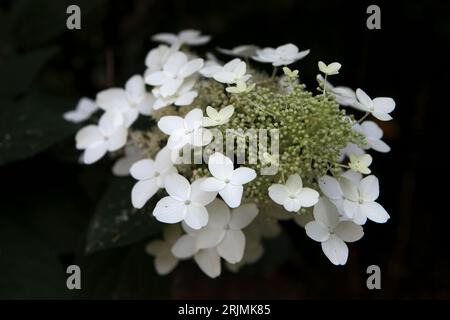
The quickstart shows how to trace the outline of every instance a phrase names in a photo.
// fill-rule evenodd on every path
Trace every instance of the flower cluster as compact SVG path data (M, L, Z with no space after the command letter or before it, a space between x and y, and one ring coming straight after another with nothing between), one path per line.
M362 89L334 86L327 79L339 73L342 64L318 62L318 92L313 94L299 80L299 71L288 67L309 55L309 50L300 51L296 45L290 43L274 48L260 48L251 44L218 51L225 57L232 56L231 60L222 61L209 53L204 59L195 54L189 47L206 44L211 39L196 30L186 30L176 34L164 33L153 36L152 40L163 43L148 52L142 74L132 76L122 88L109 88L98 93L95 101L83 97L75 109L63 115L67 121L78 122L90 120L99 109L103 112L97 122L80 129L76 136L76 148L83 151L82 161L87 165L96 162L108 153L118 158L112 172L119 176L131 175L136 181L131 193L131 205L138 209L153 203L153 218L165 225L162 239L152 240L145 249L153 257L158 274L167 274L175 268L180 260L192 259L205 274L213 278L220 275L222 258L230 271L237 271L242 265L256 262L264 254L263 239L276 236L280 231L278 220L292 218L304 228L308 237L320 243L327 258L335 265L344 265L349 257L346 243L361 240L367 219L377 223L386 223L390 214L376 201L379 195L379 181L371 172L372 157L366 151L388 152L391 148L382 140L383 132L376 121L364 121L370 114L379 121L389 121L395 106L394 99L382 97L372 99ZM272 75L256 69L261 62L274 66ZM147 120L147 126L133 126L140 115ZM365 113L359 121L348 111L352 109Z

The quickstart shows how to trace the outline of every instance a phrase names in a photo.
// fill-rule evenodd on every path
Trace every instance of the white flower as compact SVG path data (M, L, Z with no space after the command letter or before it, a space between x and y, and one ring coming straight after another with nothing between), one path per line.
M160 94L160 87L157 87L152 90L153 95L155 96L156 100L153 105L153 109L157 110L170 105L184 106L189 105L194 101L198 94L197 90L192 90L196 82L195 77L188 77L172 96L165 97Z
M139 160L141 160L144 156L140 148L133 144L130 144L125 147L124 152L124 156L116 161L112 169L113 174L117 176L127 176L131 173L129 171L132 165Z
M312 239L321 243L322 249L327 258L335 265L343 265L347 262L348 254L348 248L345 242L354 242L362 238L364 234L362 227L350 221L339 221L339 214L334 206L329 201L324 198L321 198L314 208L313 214L315 220L306 224L305 229L307 235Z
M233 162L227 157L220 153L216 152L209 157L208 164L208 168L213 177L207 178L201 185L202 190L212 192L218 192L219 194L229 207L234 208L238 207L240 205L243 193L243 185L255 179L256 177L256 172L252 169L245 167L240 167L234 170Z
M239 57L244 58L248 58L253 56L256 55L257 50L260 48L254 45L241 45L230 49L218 48L217 50L222 53L227 55Z
M228 122L232 116L234 112L234 106L230 105L223 108L219 111L218 111L210 106L207 106L206 111L208 117L204 117L203 120L203 127L207 127L216 126L222 125Z
M83 162L86 164L91 164L97 161L105 155L109 151L115 151L121 148L126 144L127 136L127 129L123 125L123 120L119 113L113 112L106 112L101 117L98 125L90 125L83 128L78 131L75 138L76 140L76 148L79 150L85 150L83 156Z
M255 83L253 83L249 86L244 82L241 81L237 81L236 86L227 87L226 90L227 92L237 94L241 93L245 93L249 92L254 89L255 85Z
M355 170L353 171L359 172L365 174L370 174L371 170L368 168L372 162L372 157L368 154L361 154L361 155L350 153L352 154L349 154L350 161L348 165L349 165L350 169Z
M164 116L159 120L158 125L161 131L170 136L167 145L170 149L175 150L179 149L188 144L195 146L204 146L210 143L212 139L212 133L207 129L202 128L203 114L201 109L196 108L187 113L184 119L178 116Z
M342 206L346 216L352 219L356 223L360 225L364 225L367 219L368 219L378 223L385 223L390 217L389 215L383 207L375 201L379 195L379 184L378 180L375 176L371 175L361 179L346 179L348 178L341 179L340 184L344 198Z
M386 97L379 97L372 100L363 90L357 88L356 94L358 101L355 107L363 111L369 112L376 118L382 121L388 121L393 118L388 114L395 109L395 102L392 98Z
M227 84L234 84L238 82L246 82L251 76L250 74L246 74L246 63L238 58L235 58L227 63L222 67L218 66L213 68L210 72L215 80L222 83Z
M173 165L171 158L171 151L166 147L158 152L154 161L150 159L143 159L138 161L131 166L130 171L131 176L139 181L134 186L132 190L132 206L139 209L144 206L147 201L161 188L165 187L164 183L166 176L177 172L176 168Z
M153 214L158 221L166 223L177 223L183 221L190 227L194 229L199 229L205 226L208 222L208 210L204 207L213 201L217 194L216 192L206 192L200 189L200 185L205 179L199 179L190 184L187 179L180 175L174 173L167 176L164 181L165 188L169 196L162 198L156 205Z
M319 70L327 76L334 75L338 74L341 67L341 64L337 62L329 63L331 64L327 65L322 61L319 61L318 64Z
M299 71L297 70L291 70L291 69L287 67L283 67L282 69L284 73L287 77L291 79L295 79L298 78Z
M155 256L154 263L156 271L160 275L165 275L171 272L177 265L179 261L177 257L172 254L171 249L174 244L178 239L181 235L181 231L179 225L170 225L164 228L163 234L164 240L155 240L147 244L145 249L148 254Z
M145 84L141 75L137 75L133 76L126 82L125 89L119 88L112 88L99 92L96 98L96 102L101 109L110 112L119 112L123 118L123 121L126 127L129 127L137 118L139 114L146 115L150 115L154 112L152 106L154 102L154 98L152 94L148 93L145 88Z
M258 214L258 210L255 204L245 204L231 211L222 200L216 199L208 206L209 220L208 225L199 230L197 234L197 248L202 249L217 248L217 253L229 263L236 263L242 260L245 247L245 236L242 230L249 225Z
M298 47L293 44L289 43L276 48L265 48L257 51L256 55L251 58L260 62L270 63L274 66L288 65L294 63L294 62L303 58L309 54L310 50L306 50L299 52Z
M194 46L201 45L205 44L210 41L210 36L202 35L200 31L196 30L189 29L182 31L177 34L171 33L160 33L153 36L152 39L155 41L166 43L171 45L175 45L180 46L184 44Z
M358 103L357 102L356 94L354 90L348 87L342 86L334 86L327 80L326 82L322 75L318 74L317 77L317 81L321 84L326 86L327 93L328 92L329 92L334 95L337 103L343 106L354 106Z
M147 74L145 78L146 83L153 86L160 86L160 91L159 92L162 97L168 97L174 95L181 86L186 78L190 77L202 68L204 60L199 58L188 61L187 55L182 52L176 52L171 54L167 61L163 66L162 70Z
M63 114L63 118L67 121L75 123L79 123L84 121L90 118L98 109L98 107L92 99L86 98L84 97L79 100L75 109L76 110L71 110L66 112Z
M158 47L151 50L147 55L145 59L145 64L147 68L146 72L145 70L145 75L147 75L153 72L161 70L163 66L167 61L171 53L173 53L173 48L171 48L165 45L159 45Z
M303 207L310 207L317 203L319 197L319 193L311 188L303 187L302 180L298 174L290 175L285 185L279 184L274 184L269 187L269 195L272 200L278 204L283 206L287 211L291 212L295 212L299 211Z
M354 129L364 134L367 144L363 149L371 149L375 150L379 152L390 152L390 147L383 141L381 139L383 136L383 131L375 122L371 121L365 121L360 125L355 125Z

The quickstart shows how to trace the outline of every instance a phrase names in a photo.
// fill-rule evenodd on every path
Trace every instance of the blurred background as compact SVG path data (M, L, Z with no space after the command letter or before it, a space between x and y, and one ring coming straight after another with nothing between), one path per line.
M162 299L166 298L191 299L203 298L306 299L329 298L381 299L388 298L450 298L450 248L448 238L448 167L448 123L445 116L448 107L447 47L450 40L450 2L430 0L377 2L268 0L248 1L137 0L127 1L88 0L84 1L22 0L8 1L0 0L0 298ZM370 96L392 96L397 103L393 121L382 123L386 142L393 148L389 154L374 153L373 170L380 179L380 201L392 217L386 225L366 224L364 239L350 246L349 262L343 267L335 267L324 257L319 245L307 239L303 230L291 223L284 223L283 236L268 242L263 259L235 274L225 271L219 279L210 280L191 262L182 262L170 276L162 277L155 275L152 258L143 251L145 242L160 231L148 225L145 215L136 215L125 223L117 223L123 210L129 210L128 194L133 182L126 178L112 178L111 160L105 159L92 166L82 166L77 163L78 155L74 147L74 134L80 127L63 121L62 114L75 106L81 96L94 97L98 91L111 86L122 86L132 74L143 72L145 54L157 44L150 42L150 35L161 32L175 32L188 28L196 28L213 37L210 44L198 48L199 52L214 51L217 46L228 48L247 43L274 47L291 41L302 49L311 48L309 56L294 66L300 69L301 78L311 90L316 87L317 61L340 61L343 66L339 75L332 79L335 84L364 88ZM82 271L82 290L66 290L66 266L79 264ZM66 9L72 3L81 7L81 30L68 30ZM381 30L368 30L366 9L372 3L381 7ZM374 264L381 267L381 290L368 290L366 268ZM89 232L94 224L101 224L100 232Z

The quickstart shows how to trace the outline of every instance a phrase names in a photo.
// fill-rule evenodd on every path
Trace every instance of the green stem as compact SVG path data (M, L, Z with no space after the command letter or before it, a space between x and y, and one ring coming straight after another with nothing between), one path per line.
M369 116L370 112L366 112L364 116L358 120L359 125L361 122L362 124L362 120L363 121Z

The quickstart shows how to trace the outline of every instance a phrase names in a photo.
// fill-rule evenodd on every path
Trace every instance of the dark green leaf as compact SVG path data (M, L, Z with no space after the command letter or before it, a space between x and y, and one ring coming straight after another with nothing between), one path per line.
M132 187L135 182L130 178L115 178L110 185L101 200L89 227L87 239L86 252L90 253L104 249L128 245L160 232L162 224L156 221L151 214L156 199L149 202L143 210L138 210L132 207L131 202L131 191Z
M22 159L32 156L74 133L77 127L64 121L62 117L62 113L75 105L75 101L41 94L32 94L17 102L9 100L0 100L0 164Z

